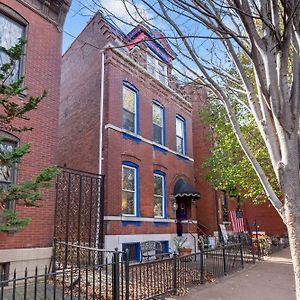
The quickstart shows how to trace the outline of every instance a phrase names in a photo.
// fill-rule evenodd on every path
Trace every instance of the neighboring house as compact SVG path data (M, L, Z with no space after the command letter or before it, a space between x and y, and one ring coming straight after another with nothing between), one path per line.
M188 94L180 90L180 86L172 75L172 62L176 59L176 55L160 32L152 30L141 24L137 26L127 35L105 20L98 12L91 20L63 56L62 68L59 131L59 165L88 172L105 174L105 202L104 219L105 249L130 248L131 259L139 259L139 244L144 241L161 241L167 251L175 251L174 239L178 234L187 237L186 246L194 249L196 233L196 207L200 193L195 189L194 156L192 129L193 117L192 105ZM132 44L144 40L136 46ZM100 124L103 113L103 126Z
M197 201L197 217L199 233L213 235L218 229L218 224L225 224L228 231L232 231L231 221L229 212L239 209L243 210L243 216L246 230L255 230L254 224L258 225L260 231L264 231L270 235L282 236L287 234L287 229L279 215L269 202L257 205L250 202L244 203L238 203L237 198L230 198L223 193L212 189L208 183L204 181L203 177L200 175L203 171L200 166L210 154L209 150L212 146L212 134L209 129L199 122L199 111L205 104L206 97L204 88L196 93L194 88L190 98L193 108L193 129L194 157L195 175L196 181L195 185L197 190L201 191L201 201Z
M264 231L266 234L271 235L282 236L287 235L287 229L281 218L275 209L269 201L256 205L250 202L245 203L241 203L235 198L231 199L227 196L221 193L218 199L219 211L219 216L220 222L225 222L226 225L231 221L229 212L234 211L238 209L242 210L245 223L245 229L249 231L249 227L253 230L255 230L257 225L259 231ZM231 229L231 227L228 228Z
M0 5L0 45L8 48L16 44L19 38L27 40L25 54L20 63L16 68L15 79L23 75L25 76L25 86L28 87L27 95L22 95L15 100L21 102L31 95L38 97L44 90L48 90L48 95L42 102L37 109L30 113L31 120L27 124L34 129L33 133L29 131L16 136L0 131L0 137L6 136L7 142L2 142L0 147L9 151L14 146L28 142L32 144L30 153L25 156L17 170L11 170L8 176L0 176L1 184L6 185L13 183L19 183L31 178L44 168L56 164L55 155L57 146L58 115L61 57L62 28L66 14L69 8L71 0L42 1L34 0L1 0ZM30 273L37 265L43 269L45 264L49 264L52 251L55 198L55 189L46 190L39 208L25 208L22 204L16 207L17 213L22 217L30 217L31 221L29 226L20 231L8 233L0 233L0 273L3 269L12 273L15 267L23 271L26 265ZM4 54L0 52L0 64L4 62L6 58Z

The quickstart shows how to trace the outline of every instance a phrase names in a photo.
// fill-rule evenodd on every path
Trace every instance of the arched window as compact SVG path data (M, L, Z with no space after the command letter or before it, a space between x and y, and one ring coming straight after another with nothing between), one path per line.
M123 102L123 111L122 115L123 123L123 128L127 130L136 134L140 133L139 132L138 103L138 89L133 85L126 81L123 81L123 88L122 92Z
M0 46L6 48L4 49L9 49L17 44L21 39L25 40L25 34L27 23L26 25L25 20L14 11L1 3L0 8ZM13 82L20 78L22 74L23 62L21 58L15 66L12 73L10 75L5 81L6 84ZM0 50L0 67L4 64L9 63L9 58L5 51Z
M122 213L123 215L132 216L138 216L138 204L139 194L138 187L139 189L138 180L138 165L135 164L131 162L125 161L123 161L122 166Z

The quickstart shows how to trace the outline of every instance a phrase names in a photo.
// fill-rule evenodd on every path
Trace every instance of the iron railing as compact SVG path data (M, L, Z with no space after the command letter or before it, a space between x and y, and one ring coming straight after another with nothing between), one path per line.
M11 279L0 281L0 300L39 299L80 299L133 300L150 299L170 293L179 294L189 286L214 281L218 278L242 269L246 263L254 263L256 258L251 245L238 243L205 250L184 256L179 256L174 253L171 257L163 259L134 264L129 264L129 259L127 251L108 251L84 246L68 244L68 252L67 259L55 263L51 268L47 267L43 270L36 269L33 271L25 270L24 276L20 276L15 270ZM61 242L60 247L67 246Z
M69 244L78 245L82 245L95 248L103 248L104 238L103 232L104 208L104 176L87 172L70 169L61 168L61 173L57 176L56 189L56 199L54 237L54 257L56 261L67 261L69 254Z

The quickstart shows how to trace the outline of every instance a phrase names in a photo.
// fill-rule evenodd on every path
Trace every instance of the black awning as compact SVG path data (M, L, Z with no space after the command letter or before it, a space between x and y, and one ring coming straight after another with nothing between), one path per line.
M189 183L182 179L179 179L176 183L174 187L174 197L189 197L195 199L199 199L200 197L200 193L196 191L196 189L191 185Z

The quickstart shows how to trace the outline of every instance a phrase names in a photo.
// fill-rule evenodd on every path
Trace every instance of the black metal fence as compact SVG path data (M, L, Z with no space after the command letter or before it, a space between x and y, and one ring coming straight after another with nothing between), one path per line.
M134 300L149 299L170 293L175 294L181 294L189 286L214 281L218 278L239 270L246 264L255 262L255 256L251 245L238 243L224 246L199 252L184 256L179 256L174 253L171 257L130 265L127 252L117 251L106 251L85 246L74 245L68 244L68 259L57 263L50 268L46 267L42 270L35 269L34 271L25 270L24 276L17 276L16 270L11 279L0 281L0 300L39 299L79 299ZM67 246L62 243L62 247Z
M24 274L20 274L15 270L11 279L0 281L0 300L25 300L72 299L83 299L87 300L92 299L128 299L128 283L129 277L124 275L128 273L129 262L126 257L126 253L118 251L110 251L83 246L68 244L60 242L61 247L68 246L68 255L65 260L59 261L51 266L47 266L42 270L37 269L33 270L25 269ZM127 285L124 281L127 280Z
M69 252L69 244L81 245L89 247L99 248L103 248L103 243L104 239L103 235L104 183L104 176L70 169L61 169L61 173L57 176L56 191L56 207L55 214L54 247L55 251L54 256L55 260L62 262L68 260Z

